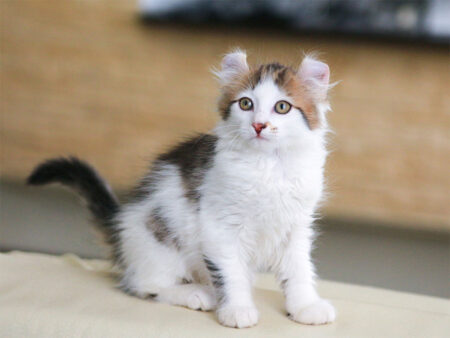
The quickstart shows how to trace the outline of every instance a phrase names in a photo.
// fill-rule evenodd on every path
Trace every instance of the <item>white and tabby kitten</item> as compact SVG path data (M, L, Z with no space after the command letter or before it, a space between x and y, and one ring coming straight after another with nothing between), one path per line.
M259 314L252 299L252 282L256 271L271 271L275 273L286 298L286 311L293 320L306 324L323 324L335 320L335 308L316 294L314 267L310 257L313 235L312 225L317 206L321 199L324 184L323 169L327 153L324 139L327 129L325 114L328 108L329 70L327 65L307 56L297 70L275 63L266 64L252 69L247 65L245 53L238 50L225 56L217 73L221 86L221 96L219 101L220 121L212 134L203 134L182 143L157 159L130 201L121 206L106 184L90 166L75 158L49 160L38 166L27 181L35 185L57 182L76 188L86 200L112 248L114 262L121 270L121 288L135 296L206 311L215 309L219 322L225 326L242 328L256 325Z

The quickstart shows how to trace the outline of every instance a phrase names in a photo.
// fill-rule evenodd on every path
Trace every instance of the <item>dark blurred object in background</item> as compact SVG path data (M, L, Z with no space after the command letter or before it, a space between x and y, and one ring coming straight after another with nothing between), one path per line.
M142 18L154 21L163 20L196 23L229 23L249 26L285 28L297 30L327 33L338 33L426 40L437 43L450 43L450 0L314 0L232 0L226 1L204 0L139 0Z

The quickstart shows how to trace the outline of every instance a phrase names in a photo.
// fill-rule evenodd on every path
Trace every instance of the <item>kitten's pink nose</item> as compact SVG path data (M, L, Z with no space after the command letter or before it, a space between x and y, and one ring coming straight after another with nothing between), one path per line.
M267 127L267 126L266 122L265 124L261 123L252 123L252 125L258 136L260 134L263 129Z

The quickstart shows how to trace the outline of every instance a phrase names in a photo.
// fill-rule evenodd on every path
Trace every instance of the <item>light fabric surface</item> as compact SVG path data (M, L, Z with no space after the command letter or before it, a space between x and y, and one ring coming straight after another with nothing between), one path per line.
M212 313L204 313L138 299L127 295L115 288L108 262L97 260L83 260L73 255L55 256L18 252L0 254L0 337L215 337L402 337L450 337L450 301L442 299L324 281L318 283L322 295L332 301L338 312L337 322L323 326L308 326L295 323L287 319L283 307L283 298L271 276L261 276L256 285L255 299L260 312L260 320L258 326L248 329L231 329L220 326Z

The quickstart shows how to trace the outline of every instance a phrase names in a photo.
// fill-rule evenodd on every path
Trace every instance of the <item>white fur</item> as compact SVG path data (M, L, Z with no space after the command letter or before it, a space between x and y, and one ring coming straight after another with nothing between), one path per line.
M321 128L310 131L300 112L293 108L286 116L274 112L275 102L291 99L271 81L267 80L257 86L240 93L236 99L245 96L251 98L254 104L254 111L242 111L237 102L231 106L229 118L216 126L215 133L218 137L217 154L200 187L201 195L199 211L186 198L180 175L176 166L168 165L158 172L159 176L153 194L139 203L126 205L118 218L120 224L124 271L123 286L139 296L158 293L157 300L196 309L211 310L216 306L216 299L203 258L207 257L218 266L223 277L225 298L218 304L217 315L222 325L234 327L249 327L257 324L258 316L251 294L254 273L258 271L273 271L284 286L286 309L292 319L305 324L323 324L335 320L335 311L329 303L320 299L314 287L314 268L310 258L313 234L312 225L315 211L323 192L323 171L326 155L324 136L326 132L324 120ZM165 207L170 229L183 239L184 246L179 250L158 242L144 224L156 202ZM224 85L238 73L247 69L244 52L236 52L225 57L220 75ZM328 78L323 82L324 71L329 71L323 65L307 60L300 69L299 75L317 79L323 87L328 84ZM261 134L262 138L257 138L252 126L253 122L270 123L275 129L265 128ZM316 102L322 119L328 106L324 100ZM193 280L194 284L182 284L183 279Z

